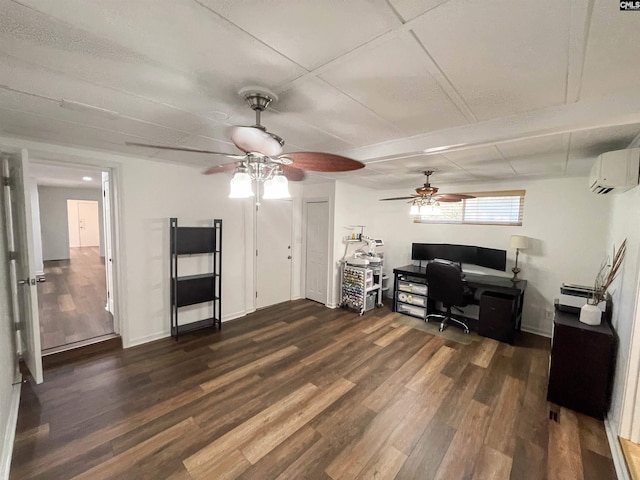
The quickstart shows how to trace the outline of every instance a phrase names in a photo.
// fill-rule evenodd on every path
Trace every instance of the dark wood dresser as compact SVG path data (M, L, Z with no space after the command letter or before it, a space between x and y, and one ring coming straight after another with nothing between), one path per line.
M550 402L578 411L602 420L609 409L614 373L617 341L615 331L604 318L600 325L592 326L580 322L578 315L555 310L554 328L550 364L548 391L547 397Z

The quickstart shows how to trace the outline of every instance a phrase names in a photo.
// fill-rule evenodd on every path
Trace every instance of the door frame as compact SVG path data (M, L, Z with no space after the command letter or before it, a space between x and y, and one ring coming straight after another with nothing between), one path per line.
M328 261L326 266L327 270L326 300L325 305L330 308L336 308L331 303L333 283L333 270L332 266L334 257L333 232L334 215L333 200L330 196L322 196L320 197L309 197L303 199L302 220L302 243L301 248L302 252L301 271L300 280L302 297L306 299L306 278L307 256L307 231L306 227L308 219L308 203L315 203L326 202L328 206L327 245L328 243L327 256Z
M124 347L128 345L128 332L127 323L124 319L125 305L120 291L127 291L124 282L124 258L121 221L122 217L120 185L122 184L122 166L118 163L106 161L97 161L90 159L80 159L76 161L70 161L50 160L38 157L33 163L53 166L81 168L94 171L98 174L103 171L107 171L109 175L109 185L110 219L104 219L106 232L106 222L109 221L112 247L113 290L112 294L114 299L112 312L114 332L122 337Z

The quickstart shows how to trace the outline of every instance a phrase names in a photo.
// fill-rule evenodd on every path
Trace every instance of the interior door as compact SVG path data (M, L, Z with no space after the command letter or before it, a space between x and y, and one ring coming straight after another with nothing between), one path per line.
M325 304L327 303L328 248L328 234L329 212L328 202L324 201L320 202L307 202L306 237L305 287L305 297L312 300Z
M100 241L99 230L99 218L98 201L80 201L78 204L79 241L81 247L98 246Z
M112 314L114 314L113 285L113 268L112 253L111 230L110 180L108 172L102 172L103 207L105 258L105 264L107 295L107 302L106 309Z
M10 276L12 299L18 325L21 354L35 382L40 384L43 380L36 280L36 269L34 260L31 210L29 189L27 183L28 158L26 149L17 154L3 157L3 177L10 179L4 185L5 214L10 262Z
M292 220L292 202L288 200L266 200L258 207L256 231L257 235L256 268L256 308L261 308L291 300Z

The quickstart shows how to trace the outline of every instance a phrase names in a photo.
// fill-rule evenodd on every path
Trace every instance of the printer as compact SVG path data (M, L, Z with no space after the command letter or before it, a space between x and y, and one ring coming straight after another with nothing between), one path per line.
M582 306L584 306L589 298L593 297L594 291L593 287L564 283L563 283L560 289L560 296L556 303L556 309L561 311L579 314ZM606 306L606 302L602 301L598 306L604 313Z

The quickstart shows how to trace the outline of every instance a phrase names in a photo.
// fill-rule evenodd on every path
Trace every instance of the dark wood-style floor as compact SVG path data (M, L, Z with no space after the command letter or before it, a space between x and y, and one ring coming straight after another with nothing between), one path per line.
M331 310L311 301L301 300L272 307L223 325L222 333L186 336L178 342L167 339L47 370L42 386L23 385L11 479L260 479L556 479L615 479L615 474L602 422L562 408L558 422L550 420L546 393L549 340L522 333L514 347L478 337L467 346L399 323L399 315L381 307L362 316L342 310Z
M41 348L45 350L86 340L114 332L112 315L105 310L106 298L106 289L105 266L100 256L98 247L70 248L70 260L44 261L44 270L46 282L38 284L38 296L40 320Z

